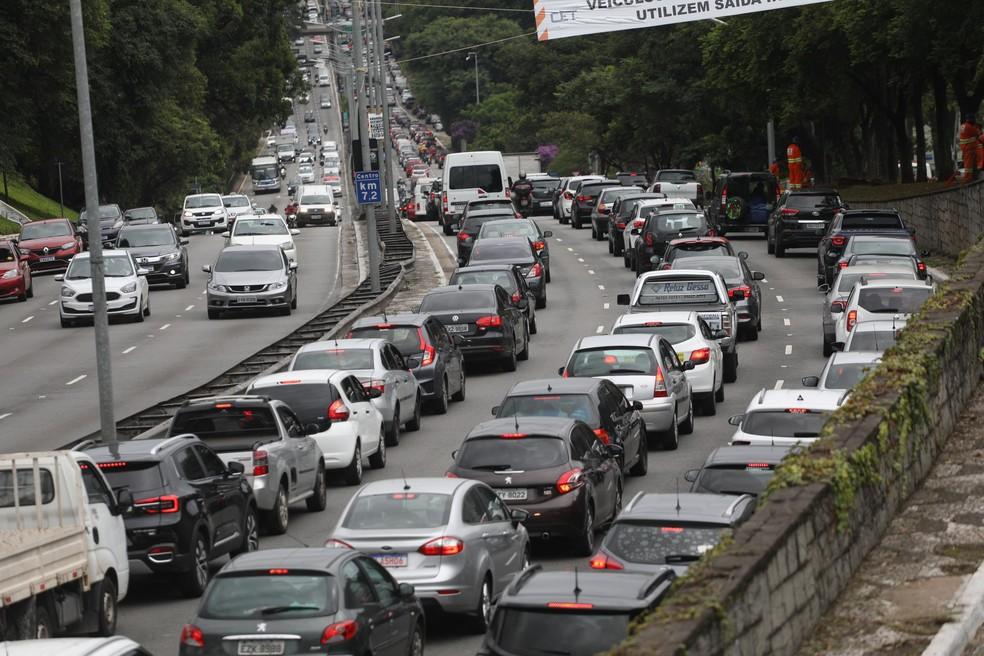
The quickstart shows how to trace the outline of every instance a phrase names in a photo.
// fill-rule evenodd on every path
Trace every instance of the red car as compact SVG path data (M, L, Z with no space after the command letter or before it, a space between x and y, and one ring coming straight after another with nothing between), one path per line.
M14 298L22 302L29 298L33 297L33 285L30 268L27 260L21 253L16 244L10 241L0 241L0 300Z
M72 257L83 250L82 241L71 221L65 218L56 218L29 222L22 225L17 244L20 251L27 261L32 271L57 270L66 269Z

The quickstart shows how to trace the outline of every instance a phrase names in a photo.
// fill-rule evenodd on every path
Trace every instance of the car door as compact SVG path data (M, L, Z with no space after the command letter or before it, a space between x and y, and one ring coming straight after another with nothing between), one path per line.
M635 415L631 405L617 386L610 384L602 386L599 392L614 426L614 431L623 447L625 455L625 462L630 462L636 453L640 453L641 432L635 421Z
M232 548L234 539L241 535L246 509L245 505L246 501L241 489L242 474L231 472L213 451L203 444L196 444L191 448L198 457L204 469L205 479L211 481L221 504L219 514L215 516L217 538L213 547L226 546Z
M416 400L416 391L415 380L412 374L408 369L403 357L392 344L385 344L380 351L382 365L387 371L387 375L395 384L400 405L401 413L401 422L414 416L414 404Z
M380 432L380 423L376 418L377 412L374 408L364 388L355 376L348 376L342 380L338 390L350 413L350 421L357 421L357 433L364 440L371 436L374 440L378 440Z
M429 337L437 352L439 364L443 367L443 372L455 393L460 391L459 382L464 380L463 364L460 352L442 324L436 320L431 318L425 321L424 329Z
M373 587L364 570L357 565L355 557L345 562L339 569L344 607L358 615L359 630L367 630L368 636L361 646L374 654L388 654L387 649L391 649L394 641L393 626L389 621L389 610L380 603Z
M713 338L713 332L702 318L697 317L697 323L701 334L711 351L711 360L714 368L713 375L714 390L717 390L719 383L723 376L723 355L718 341Z
M513 305L505 289L497 285L494 291L497 304L497 314L507 319L506 323L510 326L514 342L514 348L516 353L520 353L523 349L525 334L522 328L522 323L525 319L523 312Z
M79 462L81 474L87 497L89 513L88 521L92 546L99 573L112 568L119 573L118 581L125 582L129 580L129 565L125 524L122 515L113 513L116 507L116 498L100 471L90 462ZM118 592L126 593L126 586Z
M276 408L278 417L283 425L287 436L284 453L290 453L291 475L291 488L290 497L293 498L314 489L318 462L320 455L320 450L312 439L305 435L300 422L293 413L286 407L281 405Z
M463 505L464 520L474 528L473 538L483 544L488 553L493 566L494 597L498 595L510 582L521 566L523 545L520 532L513 527L510 518L510 513L498 496L489 488L482 484L471 487L467 492Z
M380 605L380 615L376 628L387 626L381 633L381 637L385 636L385 641L381 641L379 649L372 651L380 656L403 656L409 651L409 636L414 619L399 594L398 584L385 568L368 556L360 556L355 559L365 573Z
M211 534L211 544L221 547L229 539L227 520L226 503L219 491L217 482L214 478L207 475L204 466L196 454L192 444L176 451L172 456L174 465L179 475L193 490L207 520Z
M580 462L583 475L591 485L595 507L595 523L599 524L610 515L610 509L613 502L614 491L610 485L610 481L606 479L606 474L600 454L601 443L599 438L583 424L577 424L572 428L571 437L572 457Z
M663 366L664 375L670 392L674 397L678 419L685 416L688 412L689 390L684 372L675 352L666 340L659 339L659 356Z

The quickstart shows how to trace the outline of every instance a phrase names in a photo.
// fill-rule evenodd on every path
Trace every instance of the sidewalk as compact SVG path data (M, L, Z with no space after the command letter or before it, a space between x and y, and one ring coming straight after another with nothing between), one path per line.
M980 386L959 420L957 427L924 483L912 495L902 511L889 526L881 543L867 555L850 585L821 619L814 632L799 649L800 656L905 656L922 654L943 625L960 617L963 610L954 602L984 559L984 386ZM984 632L980 631L963 653L984 656ZM941 650L934 654L960 654L959 650Z

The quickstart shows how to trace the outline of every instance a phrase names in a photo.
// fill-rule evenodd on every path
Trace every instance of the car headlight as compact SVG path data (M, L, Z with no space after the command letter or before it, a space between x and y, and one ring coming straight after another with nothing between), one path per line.
M73 242L68 242L61 245L59 247L60 250L70 249L75 247L77 243Z
M134 293L137 288L137 284L135 281L125 285L119 290L124 293Z
M287 287L287 281L278 281L280 282L275 282L270 285L270 290L276 290L283 289Z
M285 242L284 242L279 245L281 249L285 250L289 250L294 248L294 243L291 241L287 241Z
M185 210L182 214L183 217L189 217L189 218L193 216L193 213L190 211Z
M175 252L167 254L163 257L164 261L174 261L179 259L181 255L179 252Z
M20 269L12 269L5 272L0 278L1 279L14 279L20 275Z
M61 286L61 296L66 298L70 298L76 295L76 291L70 287L66 286Z
M208 289L219 292L226 292L227 288L223 285L210 282L207 284Z
M220 210L215 210L213 211L213 215L219 215L224 214L224 210L218 209Z

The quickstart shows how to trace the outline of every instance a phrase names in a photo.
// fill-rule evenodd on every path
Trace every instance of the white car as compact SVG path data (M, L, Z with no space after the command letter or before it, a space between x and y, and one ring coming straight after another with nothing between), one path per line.
M327 153L333 152L337 153L338 149L338 145L337 142L331 141L325 141L323 144L323 150Z
M696 210L694 204L687 199L679 198L664 198L643 201L637 205L631 218L627 221L622 235L623 241L623 258L628 261L630 267L635 265L629 257L636 252L636 245L641 236L641 232L650 213L665 210Z
M597 181L601 181L605 179L603 176L593 175L584 175L580 176L573 176L566 179L566 183L560 195L560 216L558 218L561 223L565 223L570 219L575 190L580 182L584 180Z
M313 184L315 181L315 174L313 164L300 164L298 167L298 176L302 184Z
M233 225L237 218L244 216L255 216L255 212L252 204L248 197L242 194L230 194L222 197L223 203L227 211L228 221L229 225Z
M881 360L882 352L872 351L857 351L848 353L840 352L832 354L829 358L823 370L819 376L807 376L802 378L802 383L804 387L816 388L822 391L830 390L843 391L849 390L866 376L868 372L874 369Z
M347 485L359 485L362 481L364 462L374 469L382 469L386 463L386 446L383 437L383 421L381 413L371 404L371 397L375 392L365 390L361 382L349 371L314 369L301 371L288 371L261 377L251 383L246 393L267 396L287 403L321 449L326 471L337 471Z
M297 162L300 165L309 165L313 167L315 160L314 154L308 150L304 150L298 155Z
M341 161L339 153L334 151L329 151L325 150L323 154L323 169L325 174L340 175Z
M889 320L882 320L868 321L857 324L851 332L844 345L844 352L875 351L881 353L895 344L900 332L905 326L908 321L900 319L893 319Z
M220 194L214 193L191 194L185 197L181 214L181 231L183 236L193 232L206 232L210 230L221 232L228 227L228 213Z
M922 305L934 292L934 287L923 281L887 280L868 281L862 278L855 285L847 299L843 309L838 306L831 307L832 314L836 315L834 330L834 348L843 348L852 330L860 323L877 320L907 320L911 315L919 310Z
M320 109L330 109L332 105L330 99L326 96L322 96L320 102Z
M151 313L148 282L146 278L147 270L139 268L130 253L124 250L105 250L103 253L108 312L110 316L119 315L130 317L137 322L142 322ZM73 257L65 273L54 276L55 281L61 282L59 312L61 327L71 327L81 320L87 320L93 317L92 285L89 252L82 252Z
M277 245L283 250L290 263L298 265L297 247L292 237L301 234L298 229L289 229L284 219L279 214L264 214L259 216L244 217L236 221L231 232L222 233L227 239L227 245L237 246L242 245Z
M730 445L749 445L782 446L811 443L819 438L821 429L831 413L841 405L847 396L846 392L835 390L808 390L762 389L750 402L744 414L729 417L729 424L738 427L730 441Z
M656 334L665 338L673 347L680 363L688 360L695 365L686 375L694 395L694 400L700 413L707 416L716 415L716 402L724 401L723 372L723 355L714 333L704 320L694 311L665 311L628 314L620 316L612 327L611 334Z

